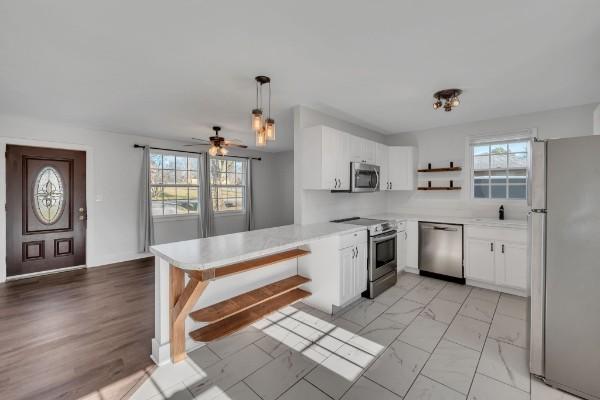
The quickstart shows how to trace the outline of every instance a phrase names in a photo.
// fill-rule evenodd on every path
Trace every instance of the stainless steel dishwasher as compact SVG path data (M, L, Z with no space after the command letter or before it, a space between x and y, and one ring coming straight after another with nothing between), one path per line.
M464 283L463 258L463 225L428 222L419 222L419 270L422 275L428 275L458 282Z

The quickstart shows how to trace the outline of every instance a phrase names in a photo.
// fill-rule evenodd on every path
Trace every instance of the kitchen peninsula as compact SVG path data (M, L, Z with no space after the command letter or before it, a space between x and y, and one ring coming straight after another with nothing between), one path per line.
M364 227L331 223L319 223L308 225L291 225L153 246L150 251L155 255L155 336L152 342L152 358L158 365L183 360L186 352L205 342L238 330L269 313L301 299L308 304L330 314L335 306L342 306L360 297L360 286L349 288L344 283L360 279L350 279L349 274L359 274L367 268L359 260L366 260L366 254L358 255L366 250L367 233ZM348 269L339 256L339 251L348 247L356 249Z

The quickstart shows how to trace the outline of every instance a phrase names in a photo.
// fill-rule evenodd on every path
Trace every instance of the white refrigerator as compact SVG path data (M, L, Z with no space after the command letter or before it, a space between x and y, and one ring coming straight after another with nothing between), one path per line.
M541 378L548 384L587 399L600 400L600 135L533 142L532 148L532 171L529 220L530 228L531 295L530 306L530 371Z

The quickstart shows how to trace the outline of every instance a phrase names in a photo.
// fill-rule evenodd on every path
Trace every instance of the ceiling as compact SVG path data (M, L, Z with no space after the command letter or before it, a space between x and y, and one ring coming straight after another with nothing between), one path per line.
M278 140L268 148L272 151L292 148L289 107L302 104L347 118L385 134L404 132L600 101L600 0L410 1L304 1L106 0L92 2L77 0L3 0L0 5L0 111L79 124L124 133L178 139L209 136L211 124L224 125L224 134L254 144L248 118L255 101L254 75L267 74L273 79L273 114L282 120ZM431 109L433 91L457 86L465 90L460 107L451 113Z

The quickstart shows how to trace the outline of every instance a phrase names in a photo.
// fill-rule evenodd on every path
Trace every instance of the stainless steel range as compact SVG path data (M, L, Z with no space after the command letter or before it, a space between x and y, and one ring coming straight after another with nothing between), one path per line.
M391 221L355 217L344 219L331 221L334 222L366 226L368 231L368 280L367 291L363 292L363 297L374 298L397 282L397 222Z

